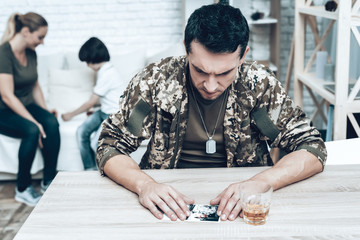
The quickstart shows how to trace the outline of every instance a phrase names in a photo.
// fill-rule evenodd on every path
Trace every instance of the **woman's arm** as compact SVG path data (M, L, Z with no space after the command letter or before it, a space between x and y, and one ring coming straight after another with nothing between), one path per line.
M5 74L1 73L0 76L0 91L1 97L5 104L16 113L26 119L35 123L35 124L39 124L38 123L28 111L18 98L15 96L14 91L14 83L13 76L10 74Z
M11 74L7 74L1 73L0 76L0 94L3 101L6 105L16 113L22 117L32 122L37 125L40 131L41 136L46 139L46 135L43 129L41 124L35 120L18 98L15 96L14 91L14 82L13 77ZM41 138L40 141L40 147L42 146L41 142Z
M47 109L47 108L44 96L42 90L38 81L37 80L33 89L33 96L36 103L40 106L45 109Z

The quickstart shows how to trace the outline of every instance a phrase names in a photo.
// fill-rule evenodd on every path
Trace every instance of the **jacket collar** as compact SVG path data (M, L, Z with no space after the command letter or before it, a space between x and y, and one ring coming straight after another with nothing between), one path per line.
M181 102L185 100L187 101L186 80L186 76L187 66L188 62L186 56L177 57L170 60L172 65L177 65L173 71L168 72L168 75L164 81L160 81L157 87L158 93L154 99L157 103L160 108L165 111L168 112L174 116L181 108Z
M160 81L157 87L158 93L154 100L162 110L168 112L174 116L180 109L183 101L187 103L188 99L186 88L186 76L188 69L188 61L185 55L180 57L171 58L170 63L172 65L177 65L172 72L169 72L169 76L166 76L165 81ZM251 63L244 62L239 68L235 80L231 85L227 105L227 109L231 108L236 111L240 111L240 108L250 110L254 108L256 104L256 98L248 83L247 72L251 67Z

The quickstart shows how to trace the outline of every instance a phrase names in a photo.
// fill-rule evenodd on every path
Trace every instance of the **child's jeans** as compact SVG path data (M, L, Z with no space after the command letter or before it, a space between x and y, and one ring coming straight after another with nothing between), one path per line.
M95 159L95 152L92 150L91 145L91 141L90 136L91 138L92 133L97 131L103 121L108 118L109 114L103 113L102 111L98 110L89 116L81 126L77 129L77 133L76 134L82 160L84 165L84 169L87 170L97 169Z

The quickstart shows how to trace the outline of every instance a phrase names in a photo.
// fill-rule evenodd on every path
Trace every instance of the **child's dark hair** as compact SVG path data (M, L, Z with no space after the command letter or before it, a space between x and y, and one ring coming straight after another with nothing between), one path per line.
M88 63L98 64L96 63L106 62L110 60L110 56L107 48L103 42L99 39L95 37L91 37L90 39L85 42L82 46L79 51L79 60Z

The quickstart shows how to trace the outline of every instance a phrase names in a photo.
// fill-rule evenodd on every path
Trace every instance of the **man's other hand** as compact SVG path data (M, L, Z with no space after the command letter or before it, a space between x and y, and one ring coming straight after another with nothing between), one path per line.
M240 197L240 185L244 182L240 182L238 183L234 183L230 185L221 193L214 199L210 201L210 205L214 205L219 204L217 213L222 221L228 220L232 221L236 219L239 214L241 213L240 217L242 217Z

